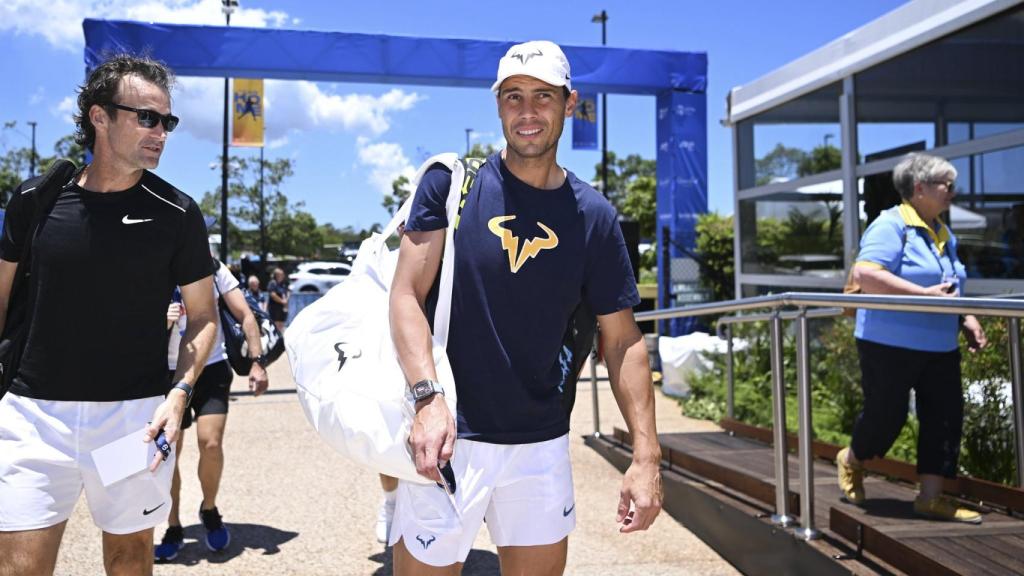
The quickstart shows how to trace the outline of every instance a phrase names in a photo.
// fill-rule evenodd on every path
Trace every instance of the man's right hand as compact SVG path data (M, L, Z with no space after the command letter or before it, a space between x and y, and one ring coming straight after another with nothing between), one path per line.
M167 321L169 326L177 323L182 315L183 309L183 305L179 303L173 302L169 304L168 309L166 315Z
M409 440L417 471L420 475L436 482L443 482L437 468L439 463L447 462L452 458L456 433L454 420L442 394L435 394L431 398L418 402Z

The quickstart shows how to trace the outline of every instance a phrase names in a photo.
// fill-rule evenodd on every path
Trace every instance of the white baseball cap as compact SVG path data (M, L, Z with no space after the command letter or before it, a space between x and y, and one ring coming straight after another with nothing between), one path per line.
M497 94L503 81L512 76L519 75L525 75L533 77L554 86L563 86L571 91L571 78L569 62L559 46L549 41L532 41L512 46L499 62L497 80L492 86L491 91Z

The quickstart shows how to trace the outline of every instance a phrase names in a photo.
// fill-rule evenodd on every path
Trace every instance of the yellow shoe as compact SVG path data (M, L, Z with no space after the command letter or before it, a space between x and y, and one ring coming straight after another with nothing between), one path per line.
M838 483L842 493L842 499L856 505L862 504L865 499L865 495L863 485L863 468L859 465L852 465L847 463L847 456L849 452L849 448L844 448L837 454L836 463L838 470Z
M944 496L940 496L926 500L918 496L914 503L914 511L919 515L934 519L957 522L975 524L983 523L981 513L959 506L956 501Z

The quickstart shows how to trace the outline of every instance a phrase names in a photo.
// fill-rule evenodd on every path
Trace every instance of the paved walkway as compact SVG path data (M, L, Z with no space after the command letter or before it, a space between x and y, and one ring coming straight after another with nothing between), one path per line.
M376 475L352 466L325 446L308 425L293 393L294 387L285 358L270 367L271 393L258 398L245 395L233 397L225 442L227 461L218 505L232 533L232 543L224 553L210 554L200 540L202 531L197 516L201 495L196 477L195 435L188 436L181 460L184 477L182 518L185 523L186 545L175 562L155 567L156 575L391 575L390 551L375 541L372 529L380 496ZM581 383L572 421L571 445L577 501L578 525L570 539L567 574L589 576L724 575L738 572L668 515L663 514L648 533L620 535L614 521L621 474L582 442L581 435L594 432L590 383ZM100 534L92 523L83 498L69 521L57 566L56 575L102 575ZM658 394L657 418L660 432L715 429L714 425L681 417L676 402ZM499 574L496 550L483 529L463 571L466 576ZM608 434L615 425L624 426L607 383L599 384L601 430ZM244 379L237 377L232 390L241 392L248 390ZM157 541L164 530L157 527Z

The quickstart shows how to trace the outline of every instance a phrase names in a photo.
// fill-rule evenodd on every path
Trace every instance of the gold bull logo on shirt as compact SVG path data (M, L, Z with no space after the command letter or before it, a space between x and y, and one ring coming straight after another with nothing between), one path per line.
M535 237L526 241L519 250L520 238L513 234L511 230L505 228L500 224L516 219L515 215L509 216L497 216L489 220L488 225L489 230L501 239L502 248L507 252L511 272L516 274L528 259L536 257L542 250L557 248L559 239L553 230L541 222L537 221L537 226L546 233L546 237Z

